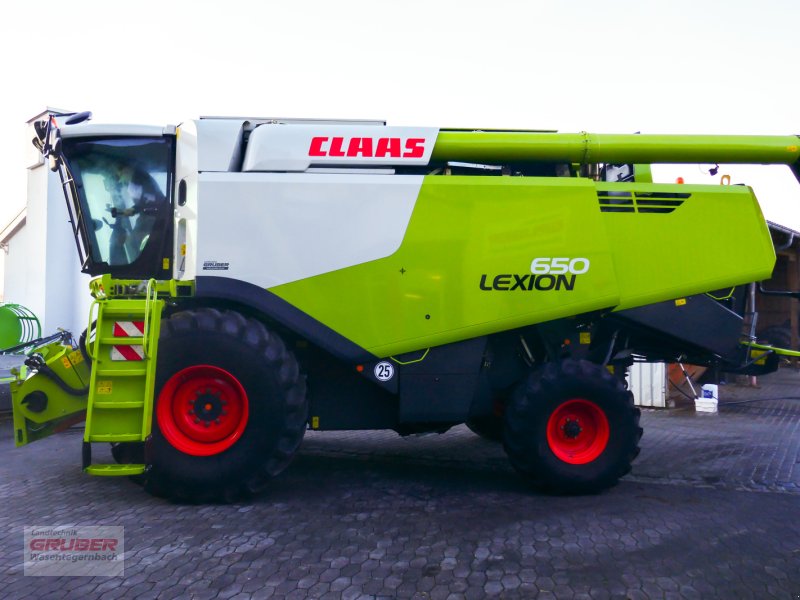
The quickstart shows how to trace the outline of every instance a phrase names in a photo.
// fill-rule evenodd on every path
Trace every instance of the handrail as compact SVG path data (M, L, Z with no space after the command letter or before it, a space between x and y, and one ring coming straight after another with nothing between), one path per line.
M94 317L95 305L99 306L100 300L96 299L90 304L88 323L86 333L86 343L84 344L86 353L89 359L93 361L96 360L96 353L93 353L94 348L92 342L90 342L89 337L91 335L92 325L94 321ZM97 344L100 336L96 334L94 343Z
M152 278L148 281L146 290L144 324L143 346L143 350L145 357L150 358L148 345L150 330L150 324L152 308L154 306L157 299L157 295L156 280Z

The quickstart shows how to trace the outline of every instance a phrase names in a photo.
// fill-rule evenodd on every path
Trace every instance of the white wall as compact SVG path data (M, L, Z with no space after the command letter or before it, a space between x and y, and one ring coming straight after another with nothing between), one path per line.
M46 268L45 309L43 323L43 331L50 333L60 327L72 331L76 338L86 326L90 298L88 285L91 278L87 275L80 273L80 263L59 176L46 169L49 174L47 196L47 235L45 255Z
M30 309L42 321L45 310L45 292L46 204L49 171L42 165L27 170L27 186L28 190L26 222L8 241L8 251L5 257L4 290L4 302L21 304Z
M36 314L40 319L44 312L44 279L29 276L33 263L31 257L31 228L26 224L8 242L7 253L4 258L5 267L4 280L4 302L24 305Z
M59 327L70 330L77 337L86 326L90 297L88 288L89 276L80 273L80 265L58 173L51 172L44 164L28 169L27 215L25 225L8 240L8 251L4 258L4 302L23 304L41 320L43 336L52 333Z

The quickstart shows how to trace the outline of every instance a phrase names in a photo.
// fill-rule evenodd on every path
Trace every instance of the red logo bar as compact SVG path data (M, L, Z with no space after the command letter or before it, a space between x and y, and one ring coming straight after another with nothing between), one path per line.
M358 137L351 138L319 136L312 138L308 153L309 157L388 158L423 158L425 151L425 138L414 138L384 137L380 138Z

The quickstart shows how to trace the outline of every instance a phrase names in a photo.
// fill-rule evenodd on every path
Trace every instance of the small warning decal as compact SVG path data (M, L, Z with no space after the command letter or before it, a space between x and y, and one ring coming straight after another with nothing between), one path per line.
M374 374L376 378L380 381L388 381L393 378L395 370L393 365L390 362L382 361L375 366L374 370Z

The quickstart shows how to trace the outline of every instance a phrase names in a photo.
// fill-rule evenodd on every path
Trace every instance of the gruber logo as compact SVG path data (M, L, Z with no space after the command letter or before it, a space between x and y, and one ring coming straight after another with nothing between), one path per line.
M113 538L34 538L29 543L30 550L35 551L73 551L77 552L94 551L116 551L118 540Z
M531 264L531 274L500 274L493 277L487 274L482 274L479 285L480 289L484 291L545 291L556 290L573 291L578 276L588 272L590 267L590 262L588 258L542 258L534 258Z
M423 158L425 150L425 138L417 138L383 137L379 138L359 137L348 138L342 137L313 137L308 151L310 157L387 158Z

